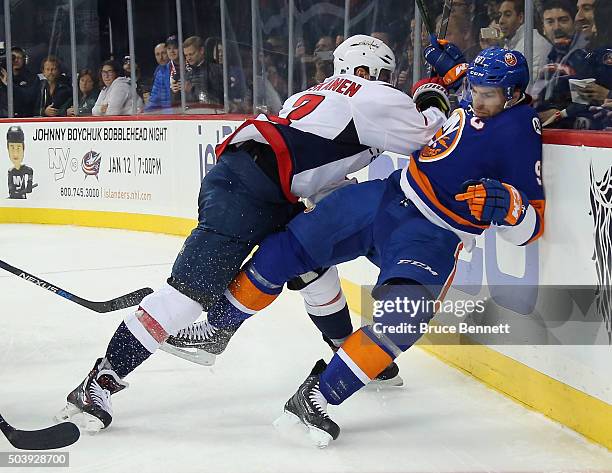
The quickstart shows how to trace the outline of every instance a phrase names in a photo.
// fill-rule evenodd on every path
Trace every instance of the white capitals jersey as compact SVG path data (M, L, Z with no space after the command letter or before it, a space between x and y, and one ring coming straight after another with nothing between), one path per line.
M424 113L419 112L411 98L407 95L384 82L367 80L353 75L342 74L333 76L305 91L295 94L287 99L277 117L263 115L247 120L216 149L218 158L228 145L251 140L269 144L275 153L277 161L281 187L288 200L294 202L301 198L316 199L317 194L344 181L346 176L365 167L384 150L408 155L425 145L446 120L444 114L436 108L429 108Z

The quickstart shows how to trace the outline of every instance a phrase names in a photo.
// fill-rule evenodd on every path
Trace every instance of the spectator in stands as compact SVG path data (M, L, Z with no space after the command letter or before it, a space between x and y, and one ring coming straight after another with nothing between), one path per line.
M177 43L175 37L169 37L166 43L161 43L155 46L154 52L158 65L155 70L154 74L153 83L150 95L145 107L145 112L150 112L156 110L169 110L172 106L172 92L170 88L170 58L168 52L170 48L172 51L172 56L175 61L178 57L178 52Z
M144 98L145 88L142 82L141 77L141 73L140 68L138 64L136 64L136 91L139 97ZM130 56L125 56L123 60L123 75L129 79L131 79L131 60Z
M123 71L120 65L114 60L106 60L102 65L100 72L101 80L103 87L93 108L92 114L96 116L113 115L130 115L132 112L133 100L137 100L137 111L142 110L142 100L137 94L134 98L132 96L129 78L123 76Z
M525 54L524 40L525 36L525 27L524 0L505 0L500 4L499 11L499 28L503 34L504 40L503 47L521 52ZM535 28L533 31L533 63L532 74L535 74L546 64L547 56L551 49L551 45Z
M240 65L239 52L238 44L226 49L227 57L225 57L222 43L218 38L207 54L213 63L218 64L222 69L224 61L228 60L228 95L230 100L229 109L230 113L242 113L246 111L252 111L252 108L245 111L243 105L247 92L245 76L245 72ZM284 84L286 92L286 80Z
M456 11L454 2L453 9L448 23L446 39L459 47L464 54L467 61L471 62L481 50L474 34L471 21L466 4L461 4ZM441 14L436 18L436 31L438 31L441 23Z
M222 69L219 64L214 64L205 60L204 48L204 44L202 40L199 36L191 36L184 41L183 46L183 51L187 65L184 85L187 103L199 103L204 104L208 103L217 104L223 104L223 74ZM180 93L181 82L171 77L171 89L176 94Z
M410 22L410 34L405 41L402 54L399 57L399 61L396 69L398 72L396 84L396 87L403 91L408 93L411 89L412 85L414 62L415 21L414 16ZM423 23L421 26L421 49L422 49L429 44L429 40L427 30ZM421 64L421 72L425 74L426 68L422 55L419 55L418 59Z
M536 83L533 88L533 92L538 97L536 105L541 121L545 123L572 103L569 85L569 79L576 78L578 73L586 66L585 59L587 52L584 48L586 46L584 38L579 34L575 34L575 25L574 20L576 13L575 3L570 0L546 0L543 5L542 15L545 35L552 44L551 50L547 58L547 63L541 70ZM567 128L572 126L573 120L567 119L556 123L558 127Z
M332 75L333 71L333 51L335 47L335 40L330 36L325 35L320 37L315 46L314 53L314 62L315 68L313 81L311 85L322 82L326 78Z
M163 66L168 63L169 59L168 60L167 48L166 43L158 43L154 48L154 54L158 65L157 67Z
M570 0L546 0L544 4L542 13L544 32L548 40L552 43L553 48L549 55L555 63L557 59L564 57L570 49L576 38L574 18L576 15L575 3Z
M12 48L13 89L14 117L30 117L34 115L34 107L40 81L37 75L32 72L27 68L26 61L26 53L22 48L16 47ZM0 71L0 80L3 84L1 92L2 98L3 103L6 99L8 76L6 69L2 68Z
M586 41L590 42L595 32L594 29L594 8L595 0L577 0L577 12L575 18L575 27L577 32L583 35Z
M589 103L586 113L577 112L574 127L584 129L594 129L599 130L612 128L612 25L610 21L612 14L612 4L607 0L598 0L593 3L593 29L594 33L591 39L592 50L588 55L586 59L587 66L582 73L580 78L596 79L579 90L579 95Z
M54 117L59 115L59 110L72 94L72 88L68 79L65 75L61 73L61 67L59 59L54 56L47 56L42 62L41 68L44 79L40 81L35 101L36 107L35 112L37 116L41 116Z
M288 90L287 77L287 68L288 64L287 55L286 44L280 36L269 36L263 44L263 59L266 72L266 77L279 96L280 100L284 101L287 97Z
M78 74L79 93L78 112L78 116L90 116L95 105L100 92L97 83L97 79L94 73L89 69L82 69ZM77 115L74 107L72 97L61 107L59 115L64 116L75 116Z
M490 22L492 21L499 22L499 0L485 0L485 9L488 21Z

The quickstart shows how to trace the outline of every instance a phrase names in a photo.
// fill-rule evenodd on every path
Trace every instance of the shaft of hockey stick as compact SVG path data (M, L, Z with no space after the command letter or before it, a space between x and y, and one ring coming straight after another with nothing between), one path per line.
M426 4L426 0L416 0L417 6L419 8L423 22L425 25L427 32L429 36L435 35L435 25L432 20L430 12Z
M452 9L453 0L444 0L443 10L441 20L439 27L438 36L437 34L438 39L443 39L446 37L448 26L449 21Z
M73 294L23 270L15 267L9 264L4 261L0 260L0 268L55 294L98 313L107 313L138 305L145 296L153 292L152 288L142 288L132 292L107 301L90 301Z
M0 429L14 448L25 450L48 450L62 448L71 445L77 441L80 436L80 432L77 426L70 422L65 422L39 430L26 431L16 429L12 426L0 415Z

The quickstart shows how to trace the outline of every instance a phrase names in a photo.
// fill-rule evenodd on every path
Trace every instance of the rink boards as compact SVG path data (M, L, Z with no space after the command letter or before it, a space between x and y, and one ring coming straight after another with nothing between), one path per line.
M612 134L545 133L544 159L541 173L546 193L546 232L538 242L521 249L497 239L494 231L486 231L471 254L461 254L454 286L469 285L471 293L463 296L486 297L497 320L506 320L522 331L511 345L506 340L495 346L478 343L464 344L465 340L450 335L435 344L421 343L423 348L498 390L612 449L612 351L611 294L604 290L585 304L578 296L569 306L556 307L558 293L542 290L542 286L610 287L612 248ZM95 119L65 120L25 120L0 123L0 148L6 149L6 131L11 124L21 126L25 136L25 164L33 169L34 188L25 200L8 199L8 181L0 179L0 222L69 224L137 230L186 235L193 227L196 214L196 198L201 179L215 162L214 146L233 131L243 118L238 116L192 117L124 117L103 121ZM352 310L360 314L366 306L362 287L375 282L377 269L365 260L357 260L340 268ZM360 179L381 178L407 162L405 157L385 154L359 175ZM522 286L521 297L513 297L510 287ZM4 169L9 170L13 164L3 157ZM559 310L570 310L566 318L559 318Z

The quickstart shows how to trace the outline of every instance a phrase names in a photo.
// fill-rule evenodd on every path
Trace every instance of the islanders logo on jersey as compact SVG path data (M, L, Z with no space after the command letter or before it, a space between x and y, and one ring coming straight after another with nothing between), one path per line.
M454 111L441 128L436 133L426 146L421 151L419 157L419 161L427 162L436 161L445 157L453 151L459 142L461 138L465 124L466 119L466 115L464 110L460 108Z

